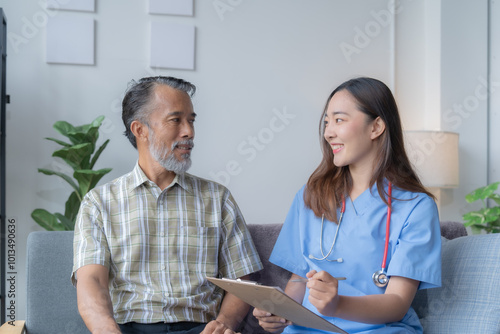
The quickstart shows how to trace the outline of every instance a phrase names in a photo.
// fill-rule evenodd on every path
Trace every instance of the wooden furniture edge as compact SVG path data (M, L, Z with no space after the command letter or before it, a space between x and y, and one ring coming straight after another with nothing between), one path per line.
M25 321L23 320L19 320L15 321L10 321L3 324L0 328L0 334L25 334L26 332L25 325Z

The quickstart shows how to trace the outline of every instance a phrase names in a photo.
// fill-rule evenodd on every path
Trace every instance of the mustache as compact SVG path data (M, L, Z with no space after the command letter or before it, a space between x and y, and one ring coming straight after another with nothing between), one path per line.
M177 141L173 143L172 144L171 149L173 150L177 147L181 145L184 146L188 146L190 150L191 149L194 147L194 140L192 139L189 139L185 140Z

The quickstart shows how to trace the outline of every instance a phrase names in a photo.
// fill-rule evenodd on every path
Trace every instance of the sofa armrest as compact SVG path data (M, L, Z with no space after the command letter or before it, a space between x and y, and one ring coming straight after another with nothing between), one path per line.
M419 317L426 334L457 333L500 333L500 323L498 315L500 308L500 290L496 285L500 278L500 234L479 234L447 240L443 240L442 255L442 287L418 291L412 305Z
M26 333L25 322L24 320L17 320L19 321L14 321L14 323L10 322L4 323L0 328L0 334L24 334Z
M467 231L465 227L462 223L458 222L450 221L443 221L445 222L440 222L441 230L441 235L445 238L449 240L468 235Z

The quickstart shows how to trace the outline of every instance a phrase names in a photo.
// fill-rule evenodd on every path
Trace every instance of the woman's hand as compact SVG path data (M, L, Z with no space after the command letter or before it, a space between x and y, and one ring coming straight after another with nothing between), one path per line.
M255 308L253 311L253 315L257 318L261 327L268 332L273 333L279 333L283 332L284 328L292 323L281 317L275 316L270 313L266 311Z
M339 301L338 288L338 280L325 271L316 272L314 269L306 274L308 279L307 286L309 289L309 300L313 306L315 306L320 313L326 316L335 316L335 315Z

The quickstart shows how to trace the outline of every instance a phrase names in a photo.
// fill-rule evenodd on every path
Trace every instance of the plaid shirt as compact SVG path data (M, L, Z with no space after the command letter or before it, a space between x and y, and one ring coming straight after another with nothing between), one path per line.
M216 317L223 297L223 292L207 281L205 277L220 277L237 278L262 269L262 265L241 213L229 191L219 184L186 174L176 176L172 184L163 191L146 177L137 163L132 172L89 192L82 202L75 227L74 248L73 284L76 284L76 270L85 265L98 263L110 269L109 286L116 322L123 323L134 321L143 323L192 321L206 323Z

